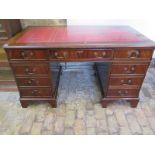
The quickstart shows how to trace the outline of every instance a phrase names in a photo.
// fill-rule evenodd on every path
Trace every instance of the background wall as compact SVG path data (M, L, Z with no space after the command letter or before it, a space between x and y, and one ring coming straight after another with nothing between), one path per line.
M67 24L67 20L65 19L22 19L20 20L21 22L22 28L26 28L28 26L47 26L62 25L66 25Z

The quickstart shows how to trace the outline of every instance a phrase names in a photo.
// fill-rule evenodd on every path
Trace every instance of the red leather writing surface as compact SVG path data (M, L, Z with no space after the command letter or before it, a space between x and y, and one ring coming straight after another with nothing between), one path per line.
M134 33L122 28L112 27L104 28L106 27L101 27L75 26L72 26L68 27L34 27L25 32L20 38L18 38L16 42L19 43L45 43L43 42L50 43L62 43L89 42L135 42L142 41L141 37Z

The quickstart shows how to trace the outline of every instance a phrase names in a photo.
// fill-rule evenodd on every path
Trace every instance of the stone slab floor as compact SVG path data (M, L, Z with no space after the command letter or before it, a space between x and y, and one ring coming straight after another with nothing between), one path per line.
M99 102L101 97L97 81L93 74L93 71L88 69L75 70L70 72L64 72L62 76L63 76L63 80L61 80L60 85L58 101L58 107L55 109L50 108L48 103L31 104L27 109L22 109L18 100L19 95L18 92L0 92L0 134L54 134L60 135L64 134L68 135L73 134L116 134L155 134L155 79L154 81L155 73L155 67L150 67L147 73L144 83L140 92L140 100L139 104L137 108L131 108L128 102L118 101L111 104L105 109L101 108L101 106Z

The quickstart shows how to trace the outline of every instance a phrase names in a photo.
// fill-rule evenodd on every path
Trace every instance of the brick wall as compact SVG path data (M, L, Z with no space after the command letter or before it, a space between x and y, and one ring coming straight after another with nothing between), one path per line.
M20 22L21 20L21 24L23 28L27 27L28 26L48 26L61 25L59 26L63 25L66 25L67 24L67 20L65 19L21 19Z

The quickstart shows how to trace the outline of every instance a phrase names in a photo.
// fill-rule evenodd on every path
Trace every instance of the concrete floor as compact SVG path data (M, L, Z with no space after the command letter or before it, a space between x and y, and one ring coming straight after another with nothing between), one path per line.
M63 72L63 79L60 83L60 87L58 101L58 107L55 109L50 108L49 103L32 104L26 109L21 108L20 104L18 100L19 96L18 92L0 92L0 134L62 134L128 134L155 134L155 79L154 81L155 73L155 67L150 67L148 71L140 93L140 101L137 108L131 108L128 102L118 101L111 104L105 109L101 108L101 106L99 102L101 97L97 82L93 74L93 70L84 69L76 71L68 72Z

